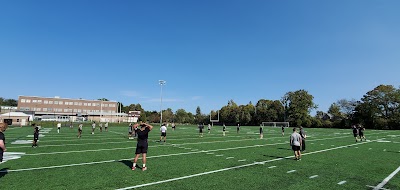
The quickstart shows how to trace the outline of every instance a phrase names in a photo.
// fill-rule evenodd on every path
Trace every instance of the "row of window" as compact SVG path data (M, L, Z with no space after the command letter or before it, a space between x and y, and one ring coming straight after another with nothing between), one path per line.
M22 107L21 106L20 111L35 111L52 112L68 112L73 113L71 112L78 113L82 113L95 112L99 113L102 111L100 110L91 110L73 109L69 109L53 108L55 109L49 108L36 108ZM115 113L115 111L103 110L104 113Z
M43 104L47 104L66 105L85 106L100 106L100 105L100 103L90 103L74 102L70 102L64 101L66 102L61 101L57 101L39 100L21 99L21 102L24 103L33 103L42 104L43 101ZM101 106L104 107L116 107L116 105L114 104L102 104Z

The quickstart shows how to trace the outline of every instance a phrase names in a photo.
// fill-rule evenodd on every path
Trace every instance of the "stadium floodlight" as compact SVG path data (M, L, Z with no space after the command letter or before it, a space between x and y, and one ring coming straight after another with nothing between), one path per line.
M165 80L159 80L160 88L161 86L160 101L160 116L161 114L160 121L160 125L162 125L162 88L164 84L165 86L166 82Z

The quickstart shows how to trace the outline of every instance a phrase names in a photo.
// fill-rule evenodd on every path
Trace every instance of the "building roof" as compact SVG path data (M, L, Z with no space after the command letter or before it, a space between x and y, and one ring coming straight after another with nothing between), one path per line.
M58 96L53 97L49 97L33 96L19 95L19 99L20 97L31 98L43 98L54 99L65 100L80 101L78 100L85 101L102 102L118 103L117 101L109 100L110 101L95 100L78 98L62 98Z
M30 117L30 115L28 115L22 112L8 112L10 113L5 113L0 115L2 117Z

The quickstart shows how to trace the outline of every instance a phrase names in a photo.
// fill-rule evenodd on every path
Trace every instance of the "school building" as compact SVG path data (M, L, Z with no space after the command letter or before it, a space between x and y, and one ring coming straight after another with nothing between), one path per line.
M17 110L24 113L29 112L34 112L34 118L42 119L48 121L60 121L59 119L61 118L65 120L74 122L79 121L86 121L109 122L128 122L135 119L133 117L137 117L136 120L141 115L133 114L120 113L120 108L118 108L118 102L114 101L90 100L80 99L62 98L57 96L55 97L22 96L21 96L19 96L18 101L18 105Z

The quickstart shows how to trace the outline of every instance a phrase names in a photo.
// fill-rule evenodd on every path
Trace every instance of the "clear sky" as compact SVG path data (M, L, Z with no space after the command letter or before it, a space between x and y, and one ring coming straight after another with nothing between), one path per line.
M141 0L26 0L0 0L0 39L1 97L17 99L19 95L92 99L105 98L122 102L126 105L140 103L145 110L160 110L160 87L157 81L161 79L168 81L163 90L163 108L171 107L174 112L181 107L193 113L198 105L204 113L223 107L231 99L240 104L255 103L260 99L280 99L286 92L304 89L314 96L315 103L319 105L318 110L326 111L332 103L340 99L359 99L368 91L380 84L389 84L400 87L400 0L333 0L329 1L313 0L249 0Z

